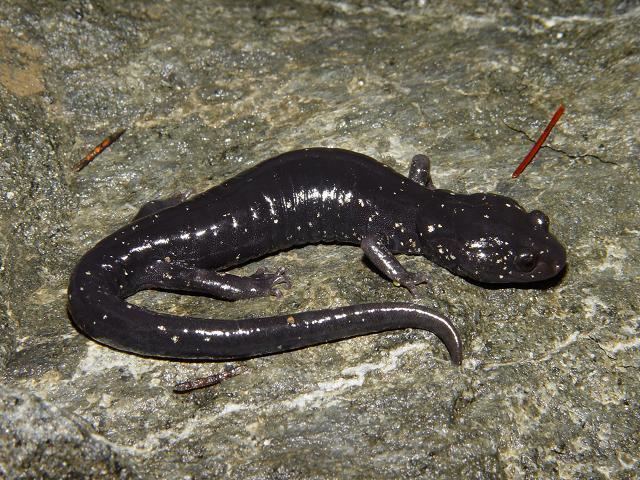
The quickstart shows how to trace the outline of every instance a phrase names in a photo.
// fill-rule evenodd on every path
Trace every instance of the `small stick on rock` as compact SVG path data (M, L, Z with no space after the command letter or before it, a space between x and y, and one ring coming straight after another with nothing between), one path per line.
M106 138L102 142L89 152L86 156L73 166L73 170L77 172L81 171L85 167L90 163L101 153L119 138L126 130L126 127L117 131Z
M229 368L226 368L221 372L213 374L209 376L183 382L176 384L174 388L174 393L184 393L210 386L216 385L227 379L237 375L244 371L244 367L233 367Z
M551 131L564 112L564 105L561 104L558 108L542 134L520 164L512 174L512 178L517 178L531 162L546 140Z

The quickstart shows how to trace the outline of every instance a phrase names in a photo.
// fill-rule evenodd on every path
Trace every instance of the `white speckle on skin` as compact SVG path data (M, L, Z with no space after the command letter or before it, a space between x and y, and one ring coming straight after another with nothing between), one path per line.
M273 200L269 197L265 195L262 196L269 205L269 209L271 214L274 215L276 214Z
M161 331L166 331L166 327L163 325L159 325L157 328Z
M432 233L435 229L436 228L432 225L428 225L427 229L429 233Z
M178 343L179 339L179 337L178 336L173 336L171 339L174 343Z
M273 222L275 224L277 224L279 220L278 219L274 219Z

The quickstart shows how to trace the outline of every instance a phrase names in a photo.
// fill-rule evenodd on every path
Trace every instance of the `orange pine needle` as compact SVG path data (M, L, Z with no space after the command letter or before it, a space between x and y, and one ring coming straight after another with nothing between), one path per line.
M86 156L73 166L73 170L77 172L81 171L85 167L96 157L117 140L127 129L124 128L117 131L103 140L102 142L89 152Z
M512 178L517 178L531 162L538 152L546 140L551 131L564 112L564 105L561 104L556 111L543 132L524 159L512 173Z

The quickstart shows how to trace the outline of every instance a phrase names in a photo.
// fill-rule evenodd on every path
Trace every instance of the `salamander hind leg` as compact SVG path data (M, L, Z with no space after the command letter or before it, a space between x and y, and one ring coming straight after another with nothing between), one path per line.
M393 281L395 285L404 287L415 297L417 285L429 282L426 274L410 272L402 265L389 249L380 236L376 234L365 236L361 242L361 247L366 257L388 278Z
M420 154L413 156L408 177L411 180L429 189L435 189L430 172L430 160L427 156Z
M150 289L197 293L220 299L232 301L273 295L278 297L282 295L279 285L290 289L291 282L283 267L272 274L261 267L253 274L249 276L241 276L213 271L208 269L196 268L168 262L159 261L146 268L137 290Z

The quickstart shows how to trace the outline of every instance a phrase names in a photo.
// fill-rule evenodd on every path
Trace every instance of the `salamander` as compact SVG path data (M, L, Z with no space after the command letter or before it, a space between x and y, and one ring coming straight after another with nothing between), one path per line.
M211 189L188 199L177 197L146 203L131 222L98 243L81 258L71 276L68 292L68 310L75 325L90 338L117 349L147 356L178 359L231 360L271 354L361 335L410 327L433 332L445 345L454 364L462 363L462 339L450 319L413 302L375 303L265 317L234 320L198 318L153 312L127 302L127 297L145 289L195 293L229 301L281 294L281 288L291 286L289 277L283 268L271 272L261 269L246 277L226 273L230 268L269 254L302 245L323 243L359 245L367 259L387 278L415 295L417 286L428 281L425 273L407 271L395 254L420 255L456 274L481 283L533 283L557 276L566 265L565 249L549 231L549 218L539 210L528 212L513 199L490 193L459 194L433 187L428 156L415 155L407 177L367 156L342 149L312 148L288 152L265 161Z

